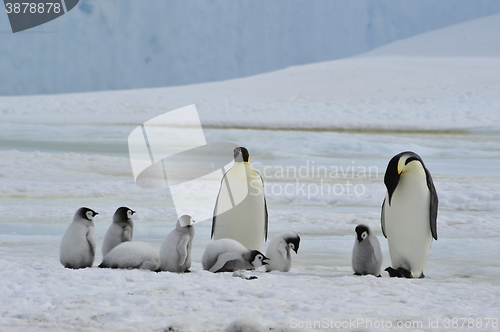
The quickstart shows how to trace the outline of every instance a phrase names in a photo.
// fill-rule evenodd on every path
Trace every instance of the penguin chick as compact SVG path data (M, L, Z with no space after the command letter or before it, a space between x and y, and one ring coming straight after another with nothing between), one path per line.
M79 208L74 216L73 221L68 228L63 236L60 247L60 262L67 268L71 268L75 269L82 268L91 267L94 261L96 249L95 230L93 219L98 213L86 207Z
M369 274L380 277L380 271L383 258L379 242L375 234L373 234L369 227L365 225L359 225L354 229L357 235L352 254L352 266L355 275L365 275Z
M150 245L143 242L135 241L127 241L118 245L109 252L104 258L102 262L99 266L99 268L114 268L135 269L150 270L154 271L158 269L160 261L158 252L152 247Z
M437 240L437 222L438 198L431 175L420 157L413 152L407 151L394 156L389 162L384 177L384 183L387 189L386 197L382 203L381 222L383 234L387 239L392 266L386 269L391 277L424 278L423 272L433 239Z
M268 258L261 253L260 251L248 249L236 240L226 238L214 241L209 244L205 250L202 260L203 269L212 272L233 272L238 270L253 269L260 266L268 264Z
M160 251L160 264L159 271L165 271L181 273L188 272L191 265L191 258L192 242L195 235L195 230L193 225L195 221L188 215L182 215L176 223L176 228L168 234L162 244Z
M104 258L114 247L123 242L132 241L133 235L133 229L134 225L131 216L136 212L126 207L119 207L116 211L113 217L112 223L106 232L102 246L102 254Z
M214 210L211 237L215 240L226 238L230 238L236 240L249 249L262 250L263 241L267 240L268 226L268 213L264 190L264 183L262 178L259 173L254 170L249 162L249 153L247 149L243 147L239 147L234 149L233 153L235 162L232 168L224 174Z
M290 249L291 249L298 253L299 246L300 242L300 238L298 234L292 231L287 231L277 235L273 238L269 244L267 249L266 254L270 261L268 265L266 265L266 271L269 272L275 270L283 272L289 272L291 268L291 253Z

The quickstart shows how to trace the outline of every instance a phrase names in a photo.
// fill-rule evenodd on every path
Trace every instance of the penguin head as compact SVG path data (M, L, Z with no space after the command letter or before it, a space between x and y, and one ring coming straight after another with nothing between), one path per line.
M298 234L294 233L294 236L290 236L285 238L285 240L289 247L296 252L297 255L300 243L300 238Z
M93 221L93 219L98 213L86 207L82 207L76 212L75 217L77 216L81 218L86 220Z
M235 162L249 162L249 153L247 149L243 147L238 147L234 149L234 158Z
M260 251L256 250L252 250L251 249L249 262L255 267L263 266L264 265L268 265L268 262L266 261L270 260L263 254Z
M134 213L136 213L136 211L134 211L127 207L121 207L117 209L113 217L113 221L116 222L120 222L129 221Z
M181 229L184 227L190 228L195 222L195 221L191 216L187 215L182 215L178 220L176 227L177 229Z
M358 243L360 243L369 237L371 231L370 230L368 226L364 225L358 225L355 229L357 236Z
M384 183L387 189L388 194L389 198L389 206L391 203L392 196L399 182L400 178L405 172L409 172L413 170L418 167L424 169L425 167L421 158L415 153L410 151L406 151L398 154L391 159L388 164L384 177Z

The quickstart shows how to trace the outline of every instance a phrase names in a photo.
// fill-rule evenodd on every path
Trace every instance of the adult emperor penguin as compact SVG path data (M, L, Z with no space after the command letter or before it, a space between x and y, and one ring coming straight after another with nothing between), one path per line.
M219 272L232 272L240 270L253 269L260 266L268 264L268 258L259 251L257 250L250 250L234 239L225 238L211 242L207 247L202 258L202 264L204 269L214 273Z
M437 240L437 222L438 198L431 175L420 157L413 152L407 151L394 156L389 163L384 178L384 182L387 189L386 197L382 205L381 222L383 234L388 240L389 250L392 266L386 269L391 277L424 278L423 271L429 252L433 238Z
M176 228L168 234L162 244L160 251L160 262L159 271L165 271L181 273L188 272L191 265L191 256L192 242L195 235L195 231L193 226L194 220L188 215L182 215L176 223Z
M375 234L373 234L370 228L365 225L359 225L355 228L356 238L352 254L352 267L355 275L366 275L370 274L375 276L380 277L380 273L383 256L382 255L380 244Z
M64 267L75 269L90 267L92 266L95 256L96 249L95 230L93 219L98 213L86 207L79 208L74 216L73 221L68 228L63 236L60 247L60 261Z
M247 149L243 147L234 148L234 165L224 176L222 180L214 211L211 236L216 240L227 238L233 239L239 242L247 248L261 251L263 242L267 240L268 224L268 216L266 200L264 194L264 187L263 180L259 173L252 168L249 162L249 154Z
M113 217L112 223L106 232L102 246L102 253L103 257L116 246L121 243L128 241L132 241L133 235L133 229L134 225L131 217L136 212L126 207L119 207L116 211Z
M275 236L270 242L267 249L266 254L270 261L268 265L266 265L266 271L269 272L275 270L283 272L289 272L291 268L291 250L294 250L296 254L298 251L300 242L300 238L298 234L292 231L286 231Z
M135 269L150 270L154 271L158 269L160 261L158 252L148 244L140 241L126 241L128 242L123 242L115 247L104 257L102 262L99 266L99 268L112 268Z

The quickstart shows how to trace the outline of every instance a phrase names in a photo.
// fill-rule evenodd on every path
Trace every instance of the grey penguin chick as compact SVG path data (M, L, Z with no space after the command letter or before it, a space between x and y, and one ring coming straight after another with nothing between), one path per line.
M358 225L355 229L356 234L357 234L352 254L352 266L355 275L366 275L370 274L379 277L383 258L379 242L375 234L371 231L369 227L365 225Z
M188 272L191 265L191 256L192 242L195 235L195 230L193 226L195 221L188 215L182 215L176 223L176 228L168 234L162 244L160 251L160 262L159 271L165 271L181 273Z
M229 238L224 238L211 242L207 247L202 258L203 269L212 272L232 272L240 270L253 269L260 266L268 264L268 258L258 250L250 250L237 241Z
M133 235L133 229L134 225L131 217L136 212L126 207L119 207L114 214L112 223L106 232L102 246L102 253L103 257L113 249L114 247L123 242L132 241Z
M120 244L114 248L104 257L102 263L98 266L101 268L112 268L135 269L150 270L154 271L158 269L160 262L158 252L148 244L138 241L128 241Z
M298 253L299 246L300 242L300 238L298 234L292 231L286 231L275 236L271 241L268 246L266 251L266 255L270 261L268 265L266 265L266 271L269 272L275 270L283 272L289 272L291 268L291 253L290 249L291 249Z
M95 230L93 219L98 213L86 207L79 208L74 216L73 221L68 228L63 236L60 247L60 262L67 268L71 268L75 269L82 268L91 267L94 261L96 249Z

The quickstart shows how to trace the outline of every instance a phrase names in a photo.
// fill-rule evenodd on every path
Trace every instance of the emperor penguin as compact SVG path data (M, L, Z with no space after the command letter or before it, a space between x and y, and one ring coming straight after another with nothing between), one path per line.
M104 257L102 263L97 267L102 268L110 268L133 269L151 270L154 271L158 269L160 261L158 252L148 244L140 241L128 241L121 243L115 247Z
M381 215L381 223L383 235L387 238L392 265L386 269L391 277L424 278L423 271L433 239L437 240L437 224L438 198L431 175L421 158L413 152L407 151L398 154L390 160L384 177L384 182L387 189L386 197L383 201Z
M298 234L292 231L286 231L275 236L270 242L267 249L266 254L270 261L268 265L266 265L266 271L269 272L275 270L283 272L289 272L291 268L291 250L294 250L296 254L298 251L300 242L300 238Z
M251 269L268 264L268 258L258 250L250 250L237 241L228 238L212 241L207 247L202 258L202 264L204 269L214 273L221 272L232 272L242 270Z
M182 215L176 223L176 228L167 235L162 244L160 251L160 262L159 271L166 271L180 273L188 272L191 265L191 258L192 242L195 235L195 230L193 226L195 221L188 215Z
M214 210L211 237L216 240L227 238L233 239L239 242L247 248L261 251L263 243L267 239L268 225L268 217L267 206L264 191L264 185L263 180L259 173L254 170L249 162L249 153L247 149L243 147L234 148L234 159L235 163L231 169L224 174Z
M359 225L355 228L356 238L352 254L352 266L355 275L366 275L370 274L375 276L380 277L380 273L383 256L382 255L380 244L376 236L367 225Z
M76 269L90 267L92 266L95 256L96 249L95 230L93 219L98 213L86 207L79 208L74 216L73 221L68 228L63 236L60 247L60 261L64 267Z
M134 225L131 216L136 212L126 207L119 207L116 211L113 217L112 223L106 232L102 246L102 253L103 257L116 246L121 243L128 241L132 241L133 235L133 229Z

